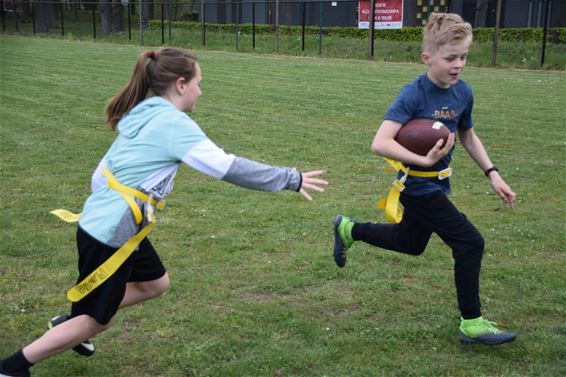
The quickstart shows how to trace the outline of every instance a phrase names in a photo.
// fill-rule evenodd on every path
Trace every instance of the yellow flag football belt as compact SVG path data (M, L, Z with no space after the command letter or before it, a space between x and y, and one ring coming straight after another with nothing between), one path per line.
M103 172L108 182L108 187L119 192L120 194L128 204L133 214L136 224L142 224L143 216L141 211L134 198L137 198L147 203L146 217L148 224L139 232L125 243L110 257L101 265L79 283L67 292L67 296L71 302L78 302L114 274L125 261L136 249L141 242L152 230L156 224L156 221L153 210L154 206L159 209L163 208L165 204L163 201L157 201L149 195L120 183L111 173L106 167ZM69 222L77 222L81 214L75 214L69 211L62 209L57 209L50 212L64 221Z
M435 178L441 180L448 178L452 175L452 169L449 167L440 171L416 171L404 166L401 162L385 158L386 161L392 168L387 167L383 169L390 172L397 172L401 171L405 174L401 178L394 181L387 197L380 199L377 203L377 207L385 210L385 218L387 222L396 223L400 223L403 215L403 210L399 203L400 194L405 188L404 184L408 176L412 176L424 178Z

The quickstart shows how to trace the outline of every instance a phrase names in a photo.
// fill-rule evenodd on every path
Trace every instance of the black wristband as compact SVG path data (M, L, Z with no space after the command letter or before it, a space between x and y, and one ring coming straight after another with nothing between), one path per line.
M296 192L299 192L301 190L303 181L302 173L301 172L297 172L299 173L299 185L297 189L296 188Z
M489 174L494 171L499 171L497 167L495 166L493 166L484 171L484 175L487 177L489 177Z

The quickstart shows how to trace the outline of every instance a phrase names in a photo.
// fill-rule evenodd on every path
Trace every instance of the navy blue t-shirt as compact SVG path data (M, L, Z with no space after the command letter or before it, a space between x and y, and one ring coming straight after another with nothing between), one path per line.
M398 122L404 125L411 119L425 118L441 121L453 134L457 129L466 130L473 127L472 115L473 99L472 89L468 84L461 80L449 88L442 88L433 83L425 72L414 81L404 87L399 95L386 112L384 119ZM446 194L450 194L450 186L449 179L439 180L435 178L422 178L410 176L406 180L404 193L414 196L418 196L441 190ZM453 150L430 168L425 168L413 165L407 165L412 169L422 171L439 171L449 167ZM401 171L399 178L403 175Z

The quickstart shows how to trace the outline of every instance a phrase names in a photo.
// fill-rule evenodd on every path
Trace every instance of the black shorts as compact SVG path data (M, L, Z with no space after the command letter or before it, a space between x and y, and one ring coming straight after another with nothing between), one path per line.
M145 238L138 247L113 275L78 302L72 304L71 317L87 314L103 325L108 323L115 314L124 296L127 282L141 282L154 280L163 276L167 272L149 239ZM77 234L77 246L79 257L79 276L77 283L81 281L108 259L119 248L114 248L100 242L78 227Z

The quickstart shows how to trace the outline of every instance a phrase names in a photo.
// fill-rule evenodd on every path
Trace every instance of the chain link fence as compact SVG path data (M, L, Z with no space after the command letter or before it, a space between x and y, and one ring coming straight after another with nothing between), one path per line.
M170 45L188 48L201 48L333 57L403 61L419 61L421 27L431 11L454 11L450 0L405 0L402 10L404 27L400 30L358 29L360 2L349 0L282 1L278 0L238 1L142 1L132 2L128 0L96 1L67 0L63 1L2 0L1 29L3 33L83 39L103 40L118 43L133 43L141 45ZM505 28L505 24L513 25L517 20L498 14L500 10L487 8L482 12L459 9L474 25L497 26L503 18L502 29L488 28L486 33L475 35L476 42L491 43L491 65L496 65L496 56L505 57L505 49L511 50L522 44L516 35L527 35L531 46L523 53L518 53L514 66L530 68L544 64L548 44L551 55L564 55L566 36L564 28L545 26L561 26L563 16L552 0L506 0L504 5L510 10L526 1L531 5L522 11L521 20L527 28ZM565 69L563 59L558 58L558 63L552 62L550 68ZM380 2L369 1L373 11ZM505 39L510 37L509 46L505 46Z

